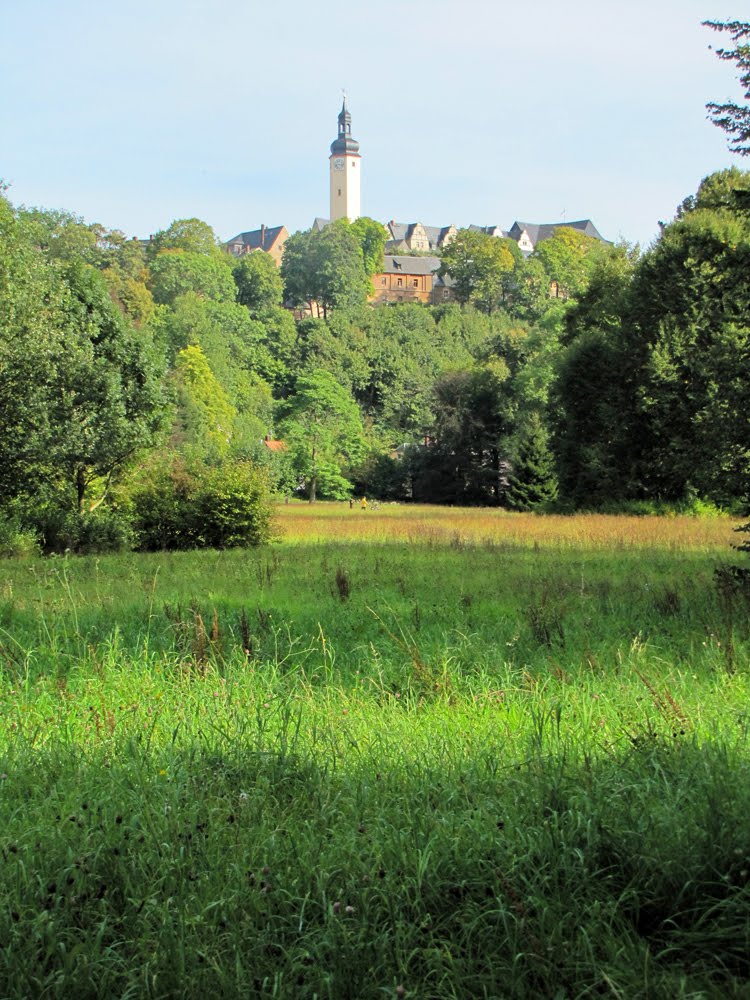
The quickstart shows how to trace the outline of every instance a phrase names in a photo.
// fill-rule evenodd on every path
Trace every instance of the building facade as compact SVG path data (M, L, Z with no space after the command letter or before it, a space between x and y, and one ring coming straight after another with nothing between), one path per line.
M383 304L403 302L420 302L424 304L436 304L451 300L453 296L450 278L438 276L441 260L436 256L418 256L385 254L383 270L372 277L373 291L369 300L373 304Z

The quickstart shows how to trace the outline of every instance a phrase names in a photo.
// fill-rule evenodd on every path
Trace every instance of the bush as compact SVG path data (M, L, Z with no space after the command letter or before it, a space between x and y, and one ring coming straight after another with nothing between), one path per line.
M267 479L263 472L249 462L227 463L214 467L198 465L189 468L176 459L169 467L158 472L152 479L133 494L134 522L138 548L143 551L180 550L205 547L224 548L259 545L269 541L272 536L272 514Z
M54 507L47 507L38 512L34 519L42 541L44 553L60 553L68 551L78 554L88 554L121 551L132 547L133 533L129 518L121 511L101 506L92 512L72 512Z
M39 545L34 532L21 526L16 519L10 519L0 518L0 558L26 558L39 554Z

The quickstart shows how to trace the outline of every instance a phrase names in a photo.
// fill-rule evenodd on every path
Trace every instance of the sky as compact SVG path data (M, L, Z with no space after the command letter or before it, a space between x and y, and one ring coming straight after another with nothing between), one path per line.
M144 238L180 218L200 217L223 239L264 225L303 229L328 212L328 159L344 88L362 158L362 214L384 221L511 226L514 220L543 223L590 218L606 238L649 245L680 203L714 169L750 165L728 152L724 134L706 119L705 102L741 98L735 68L708 49L721 39L699 22L741 18L743 11L715 7L716 0L390 0L109 0L0 0L0 175L14 204L64 210Z

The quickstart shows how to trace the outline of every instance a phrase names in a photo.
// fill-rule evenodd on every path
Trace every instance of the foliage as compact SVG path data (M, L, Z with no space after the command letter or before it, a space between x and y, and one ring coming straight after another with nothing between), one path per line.
M218 301L235 301L237 290L232 274L230 258L224 254L211 256L192 251L176 248L163 250L152 259L149 265L149 287L156 303L173 305L178 297L190 292Z
M499 307L504 295L506 276L515 269L516 260L507 240L494 238L484 233L462 228L444 250L439 274L451 277L456 300L463 303L471 302L484 312L490 313Z
M15 558L28 558L39 554L39 545L35 532L24 526L19 518L11 516L0 516L0 559Z
M178 353L174 371L174 379L177 389L177 425L175 429L176 442L188 444L191 448L211 457L223 457L227 454L232 437L237 412L213 373L202 349L197 345L190 345Z
M535 511L547 509L557 499L558 487L554 457L549 445L549 438L541 416L535 410L529 416L521 433L516 455L513 460L508 478L508 485L505 495L505 500L512 509L523 511Z
M727 133L730 150L741 155L750 155L750 107L728 101L724 103L710 103L706 105L711 121ZM736 48L730 49L719 48L716 53L720 59L734 62L740 72L739 81L744 91L743 97L746 102L750 100L750 23L737 21L703 21L704 25L716 31L728 34Z
M48 554L63 554L72 553L77 555L120 552L132 548L133 534L128 511L102 505L91 510L71 511L54 502L37 504L28 518L40 542L43 551Z
M244 254L235 264L232 271L237 288L237 302L248 308L253 316L264 316L269 310L282 304L283 294L283 283L277 265L271 256L261 250L248 254Z
M541 261L551 282L557 283L559 297L568 298L578 298L586 289L593 269L597 262L607 251L607 247L599 240L570 227L560 227L555 230L554 235L540 242L534 250L534 258Z
M272 516L267 481L262 471L254 464L247 462L232 462L210 467L197 462L189 466L175 458L170 464L153 469L151 479L134 490L131 499L137 546L141 551L176 550L208 547L220 549L253 546L269 542L273 533Z
M646 435L643 445L643 476L650 488L669 498L678 498L693 488L700 496L723 505L749 491L750 429L747 365L750 348L750 217L733 209L696 207L665 228L662 238L644 258L638 270L634 290L634 318L647 352L639 401L646 420Z
M150 260L154 258L164 251L171 250L178 250L189 253L217 257L224 256L214 231L208 224L196 218L174 220L166 230L161 230L152 236L147 245L147 250Z
M271 309L281 305L284 294L284 285L273 257L257 249L254 253L243 254L232 269L237 290L237 301L248 308L252 316L265 316Z
M378 272L382 271L384 264L384 247L389 235L387 229L380 223L368 217L360 216L350 224L351 231L357 239L361 248L365 273L368 278Z
M350 490L351 484L343 474L346 469L361 460L364 455L364 441L362 423L358 408L347 391L341 387L328 372L320 371L300 376L297 382L294 395L279 408L279 432L288 446L296 469L303 480L310 501L314 502L319 494L342 498Z
M362 247L348 220L338 220L328 224L324 229L295 233L285 242L281 270L287 301L295 307L306 306L312 315L322 314L325 319L333 309L350 310L364 303L371 290L371 284L366 274Z
M414 497L423 501L498 504L505 490L505 464L504 439L511 429L511 402L506 393L506 384L510 375L509 367L502 359L496 358L469 370L449 372L439 378L434 385L435 424L429 446L414 454Z

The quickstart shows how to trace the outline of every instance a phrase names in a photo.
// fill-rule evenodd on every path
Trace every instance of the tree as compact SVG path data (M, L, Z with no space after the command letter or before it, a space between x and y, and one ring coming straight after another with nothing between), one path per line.
M440 275L450 277L453 282L454 292L458 301L464 303L472 302L484 312L490 313L497 309L504 297L506 276L513 271L516 263L512 252L507 245L508 241L496 238L481 232L461 228L455 238L443 251Z
M365 303L371 289L365 270L362 248L347 219L330 223L321 231L311 230L296 233L285 242L281 271L286 298L294 306L307 306L312 314L326 317L331 309L349 310Z
M189 446L192 453L213 458L223 458L227 454L232 437L237 413L211 369L204 353L199 345L189 345L177 355L174 376L178 391L177 438L176 443Z
M149 257L153 258L165 250L178 250L210 256L219 256L223 254L213 229L206 223L196 218L174 220L166 230L161 230L152 236L147 248Z
M512 401L506 387L511 371L501 358L495 358L469 369L447 372L438 378L433 388L435 419L430 438L430 445L419 452L416 467L415 494L432 502L467 503L499 503L505 487L505 441L512 428Z
M41 461L68 485L74 485L77 511L82 512L87 489L97 479L108 479L140 450L151 446L161 425L164 401L161 383L163 361L143 338L136 333L111 300L106 283L99 271L81 264L67 266L64 273L68 291L62 303L64 328L60 354L47 376L50 398L48 405L49 437Z
M17 496L34 494L46 477L39 461L45 454L51 432L48 409L50 373L55 371L57 359L63 351L62 334L62 304L65 294L65 286L57 270L50 267L43 253L33 245L26 228L19 222L9 202L0 193L0 506L6 505Z
M249 309L252 315L261 316L282 303L284 286L278 267L270 255L262 251L256 251L242 256L234 266L232 271L237 288L237 301Z
M231 260L223 253L213 257L198 252L179 249L167 249L155 255L149 266L149 285L155 302L159 304L173 304L179 296L191 291L204 297L221 301L235 301L237 291L231 269Z
M560 297L569 298L578 298L586 289L594 264L606 251L606 245L596 238L590 237L576 229L565 226L556 229L554 235L538 244L532 257L541 261L551 282L557 282Z
M298 379L295 394L280 407L279 431L289 448L298 472L306 481L310 503L315 502L319 492L337 498L347 496L352 484L343 476L346 468L361 460L364 455L365 445L361 417L358 408L348 392L327 372L320 371L302 376Z
M369 277L383 269L384 263L384 248L389 234L385 227L380 223L368 217L360 216L350 226L351 230L359 242L362 252L365 274Z
M516 457L513 462L506 493L506 500L511 507L520 511L531 511L545 508L557 498L558 488L554 458L549 445L549 438L541 417L537 411L532 411L521 435Z
M750 217L723 209L715 211L700 208L667 226L659 243L643 259L634 284L634 316L645 354L639 397L647 431L642 437L642 475L650 490L669 499L681 499L693 490L701 497L726 505L750 492L750 384L747 377L750 350Z
M744 106L732 101L721 103L710 102L706 106L709 113L709 119L717 126L727 133L730 151L743 155L750 155L750 106ZM735 47L730 49L719 48L716 53L720 59L734 62L740 71L739 80L744 91L743 97L746 102L750 100L750 23L737 21L703 21L704 25L718 32L728 34Z

